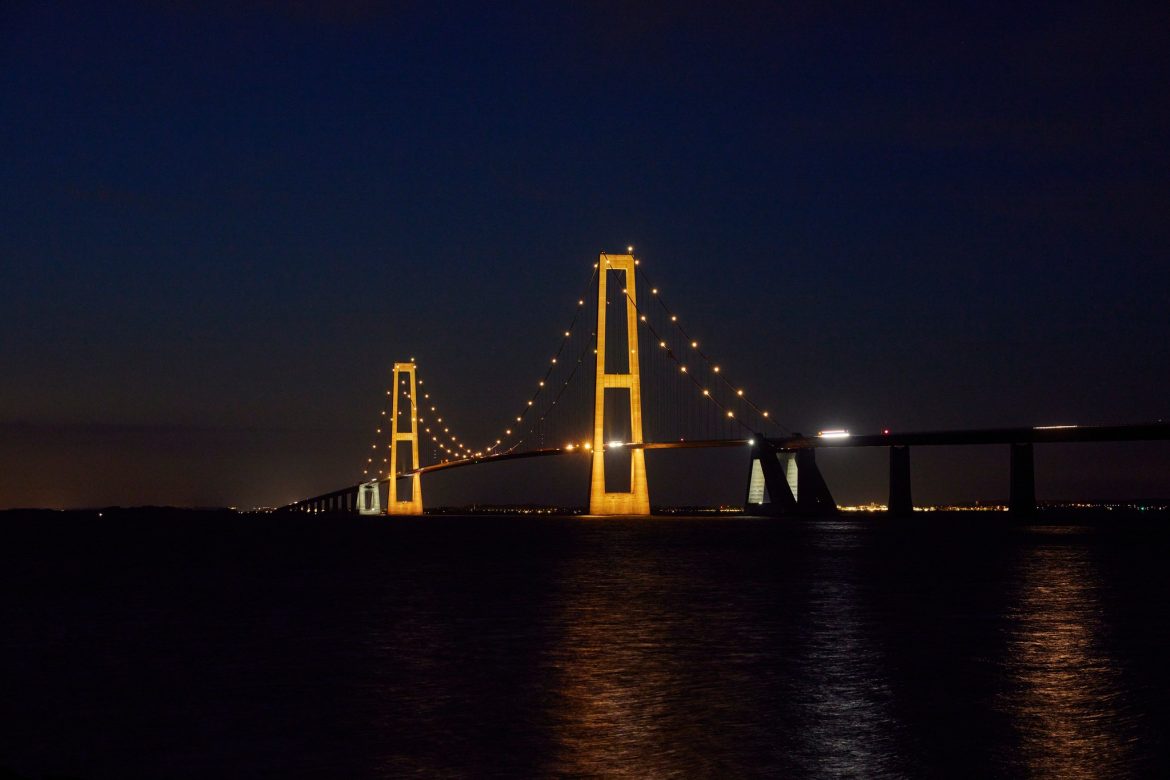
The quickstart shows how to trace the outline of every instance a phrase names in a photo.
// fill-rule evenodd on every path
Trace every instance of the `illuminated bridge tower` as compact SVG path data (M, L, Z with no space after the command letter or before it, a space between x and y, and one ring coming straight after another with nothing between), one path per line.
M650 515L650 509L644 448L629 448L630 464L629 492L608 492L606 488L605 465L606 430L605 421L605 400L607 392L628 393L630 430L628 444L643 444L638 344L635 275L635 261L632 254L612 255L602 253L599 258L598 273L595 396L595 407L589 511L591 515ZM614 365L626 365L625 371L606 372L607 343L607 282L611 271L624 275L624 281L613 290L615 301L625 299L626 343L615 347L626 352L626 360L615 359L623 356L615 353Z
M390 448L387 515L421 515L423 511L421 487L421 475L416 473L409 477L409 493L401 501L398 496L399 442L410 442L410 464L406 471L413 471L420 467L418 445L418 407L416 401L416 365L412 362L396 363L393 369L392 414L390 422ZM408 378L410 415L409 431L399 431L399 419L400 401L403 397L402 379L404 375Z

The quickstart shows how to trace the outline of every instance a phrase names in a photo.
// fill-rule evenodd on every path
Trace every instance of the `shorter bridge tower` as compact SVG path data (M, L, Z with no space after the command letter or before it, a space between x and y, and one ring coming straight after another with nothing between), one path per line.
M412 362L396 362L393 369L392 402L390 425L390 459L387 511L387 515L421 515L423 511L421 484L421 475L416 473L409 477L409 494L400 500L398 494L399 472L404 471L414 471L420 467L418 442L418 410L416 390L416 365ZM408 386L409 414L410 422L408 431L399 431L400 402L404 395L403 390L404 378ZM400 469L398 455L400 442L410 442L410 464Z
M607 492L606 487L604 454L607 444L605 433L605 394L607 389L628 389L630 431L629 444L643 444L639 358L638 352L635 260L632 254L613 255L602 253L599 258L598 273L594 434L592 444L592 466L589 509L590 515L650 515L650 507L644 448L630 448L630 490L626 492ZM611 293L616 300L626 300L626 343L615 347L628 351L627 371L606 373L607 343L606 339L607 285L610 270L624 273L624 283Z

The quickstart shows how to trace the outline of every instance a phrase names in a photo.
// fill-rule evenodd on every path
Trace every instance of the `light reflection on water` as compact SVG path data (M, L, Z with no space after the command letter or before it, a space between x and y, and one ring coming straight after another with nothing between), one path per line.
M550 722L557 751L548 768L557 774L623 774L634 776L685 774L688 768L675 747L695 722L687 716L703 706L700 691L689 690L676 656L669 652L671 617L661 607L674 593L669 579L642 571L631 577L629 571L588 571L574 566L566 578L561 611L556 620L561 638L550 650L555 689Z
M155 525L95 530L88 519L29 523L15 544L0 545L0 572L13 580L0 590L0 669L10 670L0 687L0 771L95 778L245 776L396 777L1129 777L1170 764L1166 611L1170 529L1142 527L1123 533L1011 527L938 515L921 524L885 524L863 520L810 523L700 518L594 521L579 518L449 517L349 525L276 521L206 530L204 519L160 535Z
M665 563L655 551L623 544L620 553L606 556L611 568L601 568L591 555L577 559L566 569L557 598L562 607L555 620L560 640L550 649L554 691L549 710L557 753L547 768L552 774L648 777L763 773L805 776L897 776L898 759L892 733L895 722L887 706L891 693L882 671L883 655L857 595L856 540L846 533L818 536L809 565L776 582L745 585L726 578L719 566L704 566L702 549Z
M858 591L857 540L853 534L823 536L813 543L818 550L809 588L806 639L800 647L798 667L800 684L794 692L792 704L798 710L797 719L806 725L798 732L803 771L835 777L860 776L875 777L896 776L897 758L893 730L895 723L888 706L892 695L885 672L883 646L874 636L873 618L866 616Z
M1117 777L1126 773L1131 745L1124 735L1133 728L1125 711L1120 671L1101 643L1108 629L1101 601L1102 584L1091 546L1059 537L1083 534L1075 529L1036 529L1039 535L1055 538L1020 550L1016 580L1016 603L1007 613L1006 689L1002 700L1021 741L1015 763L1022 764L1031 777L1090 778Z
M1101 638L1110 631L1091 540L1037 529L924 537L881 531L854 521L800 527L655 521L622 525L578 521L564 528L571 542L542 553L540 568L530 571L515 557L506 587L497 579L500 551L476 559L452 590L434 587L450 569L419 563L396 600L394 630L377 630L379 665L399 670L392 686L381 687L384 729L425 735L408 744L395 740L377 763L387 775L418 772L460 776L492 765L523 774L567 776L680 777L724 776L905 777L946 770L990 775L1088 778L1122 776L1134 767L1122 678ZM495 741L484 741L485 718Z

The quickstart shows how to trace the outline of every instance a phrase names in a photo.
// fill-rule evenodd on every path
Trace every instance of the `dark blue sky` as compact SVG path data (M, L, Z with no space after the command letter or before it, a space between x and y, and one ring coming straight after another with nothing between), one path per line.
M855 430L1142 421L1170 415L1170 5L932 6L599 3L559 4L169 3L14 3L0 15L0 506L123 503L274 504L353 481L393 360L414 356L470 439L485 439L529 390L600 250L636 245L646 268L730 370L795 430L842 424ZM1038 454L1040 497L1169 494L1170 452L1160 445ZM925 464L915 484L924 499L998 497L1006 491L1005 454L985 454ZM833 467L840 500L883 499L879 460ZM496 473L484 493L446 477L435 495L455 501L509 498L509 475ZM738 461L731 481L678 499L742 499Z

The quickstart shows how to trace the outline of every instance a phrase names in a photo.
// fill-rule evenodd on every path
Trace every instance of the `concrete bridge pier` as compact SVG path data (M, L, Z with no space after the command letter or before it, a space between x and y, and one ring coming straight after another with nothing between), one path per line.
M763 442L752 446L747 493L745 500L745 512L749 514L772 516L796 515L798 486L795 457L792 452L779 452Z
M1010 484L1009 507L1010 511L1015 514L1031 514L1035 512L1036 506L1033 444L1029 443L1014 443L1010 445Z
M356 495L357 501L357 512L362 515L378 515L382 514L379 486L377 479L373 481L361 484Z
M769 516L829 516L837 514L836 504L815 462L815 452L811 449L788 451L776 450L761 437L752 448L752 456L745 507L745 513Z
M893 516L910 516L913 512L913 506L911 489L910 454L909 446L904 445L894 445L889 448L890 456L890 463L888 513Z
M837 506L815 462L815 450L811 449L796 450L796 461L798 481L797 509L799 513L805 516L829 516L838 514Z

